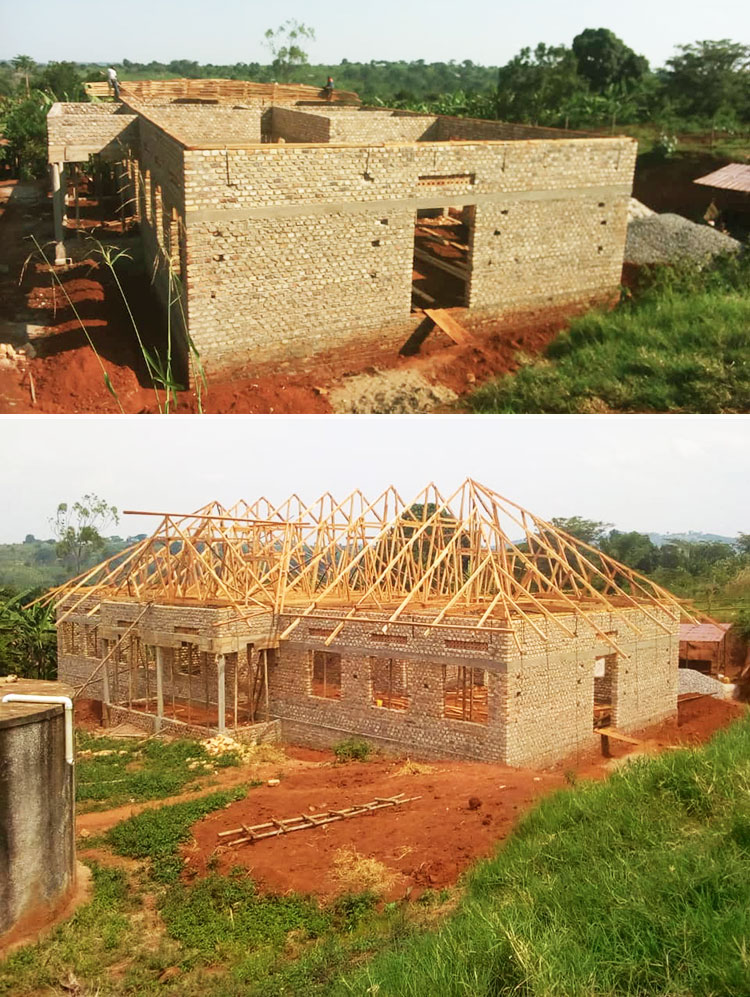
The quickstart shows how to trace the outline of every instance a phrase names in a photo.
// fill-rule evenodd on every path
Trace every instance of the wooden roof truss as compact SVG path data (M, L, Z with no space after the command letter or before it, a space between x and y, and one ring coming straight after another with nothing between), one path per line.
M279 638L288 638L304 618L321 615L335 623L326 643L330 645L350 622L370 621L385 633L400 621L423 625L425 634L434 628L510 633L517 644L519 619L546 642L551 629L575 637L580 622L593 629L601 640L622 653L612 632L596 625L594 613L612 614L611 628L640 637L641 631L629 610L636 608L665 633L688 614L668 591L470 478L445 497L432 482L408 503L390 486L371 502L357 489L340 502L328 491L308 505L295 493L279 505L263 497L252 503L241 501L228 510L215 501L190 514L152 513L161 521L152 535L47 595L60 606L59 622L93 600L92 615L102 600L229 606L242 618L268 612L288 618Z

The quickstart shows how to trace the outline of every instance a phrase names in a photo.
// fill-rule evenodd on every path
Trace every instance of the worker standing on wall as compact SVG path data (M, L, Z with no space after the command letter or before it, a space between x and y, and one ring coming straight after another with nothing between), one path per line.
M114 94L115 100L119 100L120 95L119 90L119 83L116 70L112 67L109 67L106 72L108 84Z
M334 82L333 77L329 75L326 83L324 89L328 100L332 99L334 88Z

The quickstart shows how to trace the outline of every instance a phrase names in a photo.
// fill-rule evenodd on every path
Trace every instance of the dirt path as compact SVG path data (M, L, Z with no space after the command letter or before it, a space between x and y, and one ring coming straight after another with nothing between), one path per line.
M100 835L121 821L144 811L199 798L224 789L230 789L256 779L265 781L269 778L274 778L279 774L294 773L318 766L320 761L307 761L290 752L284 763L273 762L238 766L218 770L208 783L203 784L201 788L165 798L138 803L127 804L116 808L80 814L76 817L76 832L79 837L84 831L87 835Z

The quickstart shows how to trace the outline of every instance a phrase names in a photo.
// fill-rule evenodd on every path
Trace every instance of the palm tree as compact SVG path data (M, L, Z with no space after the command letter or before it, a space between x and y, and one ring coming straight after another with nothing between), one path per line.
M16 71L23 75L25 79L26 93L27 99L30 94L30 86L29 81L30 75L36 66L35 62L29 55L19 55L11 60L12 64Z

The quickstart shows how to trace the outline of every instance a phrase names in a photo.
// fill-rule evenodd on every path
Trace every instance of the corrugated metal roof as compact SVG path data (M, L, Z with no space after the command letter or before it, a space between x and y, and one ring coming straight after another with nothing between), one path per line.
M680 642L720 642L730 628L732 624L717 623L705 623L701 624L681 624L679 636Z
M693 181L697 184L717 188L750 193L750 166L737 163L732 163Z

